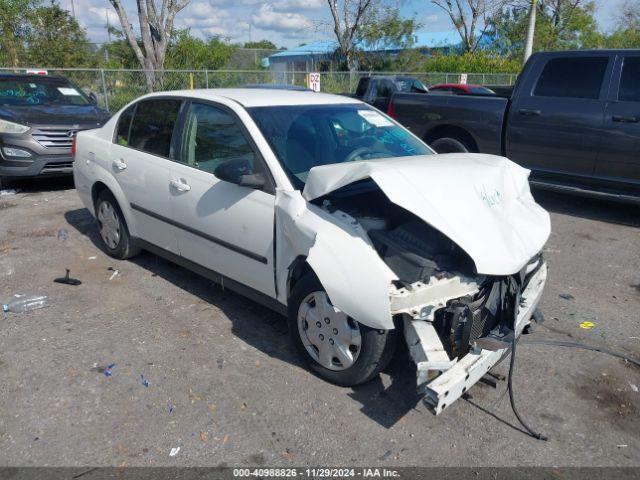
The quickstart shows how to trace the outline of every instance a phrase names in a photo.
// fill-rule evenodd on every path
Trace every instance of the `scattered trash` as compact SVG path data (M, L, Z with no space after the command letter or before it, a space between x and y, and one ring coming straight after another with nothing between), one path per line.
M103 374L107 377L111 377L113 373L112 370L116 365L115 363L112 363L106 366L100 366L99 364L95 363L92 369L92 370Z
M64 277L61 277L54 279L54 282L57 283L65 284L75 286L81 285L82 283L79 279L71 278L70 277L70 270L66 268L66 273Z
M170 457L173 457L177 455L181 448L182 447L173 447L175 448L171 448L170 455L169 453Z
M88 260L95 260L98 258L95 256L92 256L88 257Z
M2 305L2 312L23 313L38 309L47 307L50 305L48 297L46 294L36 294L36 295L16 297L8 303Z
M225 435L223 439L222 443L225 444L228 442L229 438L229 434L225 434Z
M218 358L217 361L217 365L219 369L222 369L225 362L223 358Z
M619 445L615 445L619 448L626 448L629 446L626 444L617 444Z
M559 294L559 297L564 299L567 300L573 300L575 297L572 295L568 293L562 293L564 294Z
M144 387L149 387L150 383L144 376L143 374L140 375L141 379L141 382Z
M57 235L58 240L62 242L66 241L68 238L68 231L65 229L59 229Z
M175 406L173 405L169 405L169 406L168 410L169 414L173 413L173 412L175 408Z
M587 330L589 330L595 327L597 325L593 322L589 321L586 321L579 324L580 328Z
M203 443L206 443L207 441L208 436L207 432L200 431L199 434L200 441Z
M19 190L13 189L6 189L4 190L0 190L0 196L6 196L18 194Z
M638 386L634 384L633 385L630 381L628 382L631 388L634 392L639 392L640 390Z
M119 270L115 269L112 267L108 267L107 271L111 271L113 272L109 280L113 280L112 279L120 274Z

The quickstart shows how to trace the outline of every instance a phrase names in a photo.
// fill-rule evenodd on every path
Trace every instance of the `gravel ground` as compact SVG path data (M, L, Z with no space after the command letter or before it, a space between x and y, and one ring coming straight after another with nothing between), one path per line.
M52 307L22 315L0 313L0 465L95 466L239 465L480 466L640 466L640 370L616 358L589 351L525 344L518 349L514 386L519 410L530 424L550 437L548 442L536 441L519 431L501 381L496 389L480 384L470 390L472 398L456 402L438 417L431 416L414 393L414 369L403 352L378 379L355 389L332 386L304 370L288 340L285 320L260 306L146 252L131 261L117 262L99 250L95 225L67 180L19 184L19 194L0 196L0 299L7 300L14 294L46 291L54 301ZM539 192L534 194L552 214L553 232L546 249L550 279L540 307L547 318L527 339L549 338L605 346L640 358L640 208ZM67 269L84 284L74 287L51 283ZM115 363L110 378L93 368ZM58 229L70 232L67 241L58 240ZM587 320L596 324L590 331L579 327ZM506 375L508 366L503 362L495 371ZM177 456L168 455L174 447L181 447Z

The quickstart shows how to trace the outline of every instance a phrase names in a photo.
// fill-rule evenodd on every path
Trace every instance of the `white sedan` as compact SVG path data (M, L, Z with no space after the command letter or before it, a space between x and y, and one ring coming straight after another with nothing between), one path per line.
M100 129L80 132L74 145L74 175L79 196L96 219L105 251L115 258L126 259L146 248L288 316L291 338L314 372L335 384L350 386L369 381L386 366L402 334L417 368L417 385L436 415L458 398L508 352L510 343L530 321L546 281L546 266L540 253L550 233L549 215L532 198L528 184L529 171L502 157L478 154L436 154L421 140L375 108L350 98L310 92L267 89L218 89L164 92L145 95L119 111Z

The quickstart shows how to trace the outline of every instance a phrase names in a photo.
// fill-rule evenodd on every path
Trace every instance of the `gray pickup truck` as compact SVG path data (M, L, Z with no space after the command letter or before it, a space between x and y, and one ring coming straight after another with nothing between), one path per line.
M524 68L510 97L493 96L423 95L408 93L394 93L387 112L439 152L478 152L502 155L532 170L531 184L556 190L595 195L640 203L640 50L595 50L589 51L544 52L532 55Z

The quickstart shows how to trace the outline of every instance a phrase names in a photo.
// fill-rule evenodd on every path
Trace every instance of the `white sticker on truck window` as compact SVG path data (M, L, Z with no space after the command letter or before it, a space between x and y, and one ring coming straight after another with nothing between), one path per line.
M369 123L377 127L386 127L395 125L393 123L378 112L373 110L358 110L358 114L363 118Z
M58 91L64 95L67 96L80 96L81 94L74 88L72 88L58 87Z

